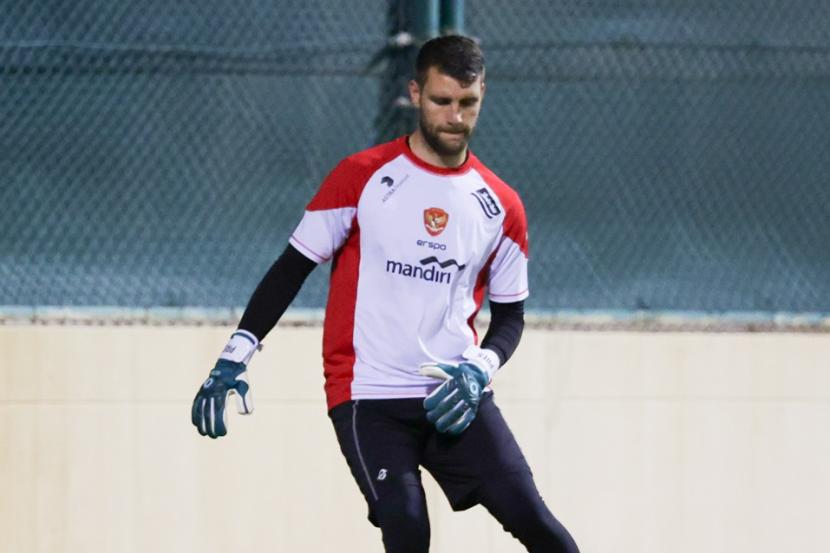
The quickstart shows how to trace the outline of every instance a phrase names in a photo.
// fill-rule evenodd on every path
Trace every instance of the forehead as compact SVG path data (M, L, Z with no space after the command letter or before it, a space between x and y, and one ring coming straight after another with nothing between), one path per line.
M450 76L440 72L436 67L430 67L427 71L423 89L424 94L446 97L452 97L459 98L480 96L483 83L481 74L471 83L466 85Z

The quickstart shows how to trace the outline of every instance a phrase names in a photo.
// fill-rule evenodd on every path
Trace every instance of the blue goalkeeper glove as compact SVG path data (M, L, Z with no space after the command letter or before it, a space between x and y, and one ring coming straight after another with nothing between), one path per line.
M426 363L419 366L423 375L444 380L424 401L424 407L427 412L427 418L439 432L457 435L466 430L475 418L484 391L498 367L498 357L493 351L471 346L461 355L466 359L458 365L436 362Z
M253 412L253 401L247 375L247 364L255 351L260 347L257 339L247 331L238 330L232 336L215 366L196 394L192 408L192 422L200 434L216 438L227 434L226 403L229 395L236 395L237 409L240 414L249 414Z

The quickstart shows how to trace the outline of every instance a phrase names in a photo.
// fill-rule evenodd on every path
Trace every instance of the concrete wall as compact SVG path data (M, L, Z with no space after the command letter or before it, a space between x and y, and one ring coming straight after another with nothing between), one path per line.
M366 509L339 452L325 412L319 356L319 328L276 330L251 366L257 412L249 418L231 415L229 436L216 442L199 436L188 420L191 399L230 332L229 328L0 326L0 553L289 552L381 552L379 533L365 521ZM575 536L584 553L732 553L827 552L830 544L823 526L830 502L830 335L585 333L529 331L514 359L497 378L496 397L525 450L547 502ZM433 551L519 552L523 550L480 508L452 514L433 481L426 482L433 525Z

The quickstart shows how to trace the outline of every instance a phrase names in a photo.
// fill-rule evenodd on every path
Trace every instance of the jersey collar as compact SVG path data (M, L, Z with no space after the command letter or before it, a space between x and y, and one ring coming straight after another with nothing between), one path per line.
M459 167L450 168L433 165L416 156L409 146L409 135L404 135L398 139L402 150L407 157L416 165L430 172L442 175L456 175L466 173L473 165L475 158L468 146L466 160Z

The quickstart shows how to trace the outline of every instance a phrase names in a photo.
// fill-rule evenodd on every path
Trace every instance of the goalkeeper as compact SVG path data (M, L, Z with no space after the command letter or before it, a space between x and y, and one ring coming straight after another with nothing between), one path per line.
M494 401L490 383L517 347L523 328L524 299L528 296L527 276L528 244L525 212L519 196L467 149L485 93L483 54L474 40L448 35L425 43L419 52L409 92L420 119L412 134L349 156L333 169L309 204L288 245L258 285L238 326L194 401L191 420L201 434L215 438L226 434L226 398L235 394L239 412L250 413L253 407L246 369L251 358L316 266L331 259L332 267L323 338L323 359L328 410L343 455L369 507L369 520L380 528L387 553L425 553L429 550L430 529L420 470L421 466L432 474L456 511L481 504L531 552L578 552L575 542L542 501L525 458ZM486 292L492 316L488 331L479 344L473 324Z

